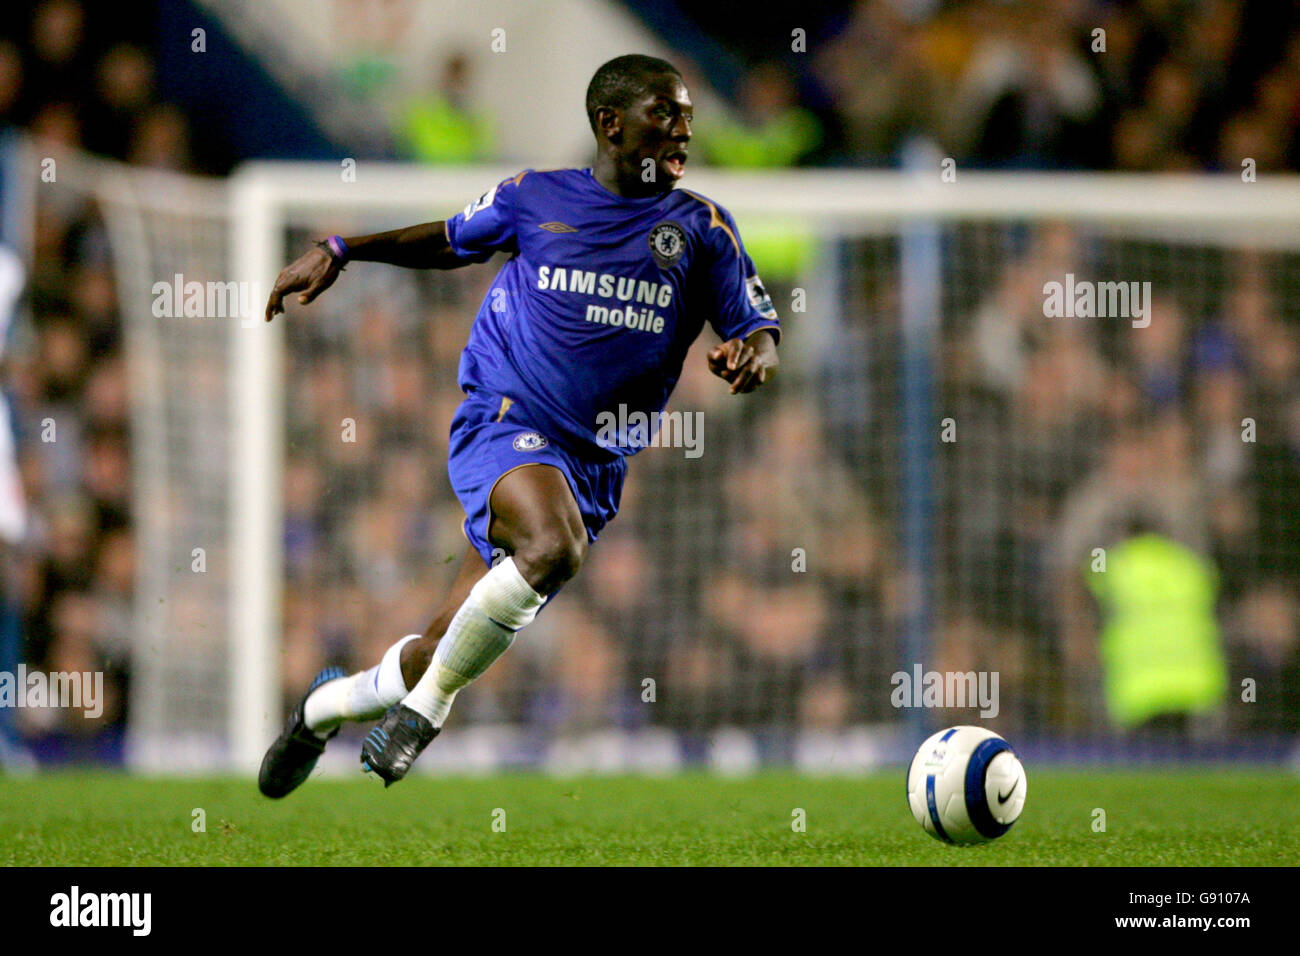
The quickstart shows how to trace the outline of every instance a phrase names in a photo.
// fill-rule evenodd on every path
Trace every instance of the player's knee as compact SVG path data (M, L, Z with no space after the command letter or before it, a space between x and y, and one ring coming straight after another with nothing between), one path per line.
M566 529L555 529L536 535L515 553L515 563L524 577L535 590L542 594L548 594L576 575L585 560L587 545L585 534L578 534Z

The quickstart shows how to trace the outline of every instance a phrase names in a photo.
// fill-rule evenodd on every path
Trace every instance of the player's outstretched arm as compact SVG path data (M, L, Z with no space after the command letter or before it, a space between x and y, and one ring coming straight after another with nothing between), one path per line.
M470 260L459 257L452 250L447 234L445 221L439 220L372 235L344 239L347 249L347 261L366 261L390 264L412 269L455 269L469 264Z
M284 296L297 292L299 304L308 304L333 283L347 261L366 261L384 263L410 268L452 269L466 265L470 262L455 255L446 234L445 221L434 221L377 234L343 239L346 257L341 259L328 245L320 244L282 270L277 279L266 308L266 322L283 311Z
M708 352L707 358L710 371L731 384L730 394L741 394L750 392L774 377L779 367L775 335L767 327L752 333L744 339L735 338L716 346Z

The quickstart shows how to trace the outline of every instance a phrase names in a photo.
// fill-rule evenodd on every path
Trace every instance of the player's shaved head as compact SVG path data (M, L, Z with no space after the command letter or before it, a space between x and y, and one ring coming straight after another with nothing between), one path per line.
M593 133L598 131L596 112L600 106L625 110L639 97L645 94L650 84L655 80L667 74L681 80L681 74L672 64L659 58L638 54L629 54L610 60L601 66L592 77L586 92L586 110Z

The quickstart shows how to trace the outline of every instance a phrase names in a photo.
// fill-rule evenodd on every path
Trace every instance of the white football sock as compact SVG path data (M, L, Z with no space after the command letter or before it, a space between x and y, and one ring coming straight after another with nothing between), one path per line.
M377 719L390 707L400 701L407 692L400 665L401 650L408 642L420 638L420 634L412 634L403 638L387 650L378 665L353 675L327 682L316 689L307 699L304 709L305 722L310 730L318 736L324 736L347 720L363 721Z
M479 676L512 645L517 631L532 621L546 598L534 591L517 569L512 558L506 558L475 584L439 643L430 666L402 703L427 717L435 727L441 727L459 690Z

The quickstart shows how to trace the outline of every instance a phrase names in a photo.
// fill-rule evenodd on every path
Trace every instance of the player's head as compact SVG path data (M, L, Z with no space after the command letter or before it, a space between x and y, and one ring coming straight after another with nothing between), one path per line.
M600 152L608 154L623 178L644 183L646 193L670 189L683 173L693 117L693 108L679 70L666 61L645 55L630 54L608 61L597 70L589 84L586 95L586 111Z

